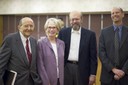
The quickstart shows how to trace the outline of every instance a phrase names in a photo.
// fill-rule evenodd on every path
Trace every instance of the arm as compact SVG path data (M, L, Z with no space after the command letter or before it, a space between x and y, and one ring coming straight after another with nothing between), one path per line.
M37 69L40 76L43 84L46 85L51 85L48 83L50 83L48 78L47 73L44 66L44 54L43 50L44 50L42 46L43 43L40 41L38 43L38 50L37 63Z
M94 32L91 36L90 45L90 55L91 59L90 57L91 63L90 62L91 73L90 71L91 75L96 75L97 67L97 51L96 38L96 37Z
M2 85L3 81L3 77L4 73L7 68L7 64L11 55L11 49L9 45L10 45L9 41L11 41L7 38L5 38L1 46L0 51L0 81Z
M90 66L91 70L90 74L91 72L89 79L89 85L93 85L93 83L95 83L96 78L97 64L97 53L96 49L97 51L96 38L95 34L94 32L91 36L90 45L90 49L91 61Z

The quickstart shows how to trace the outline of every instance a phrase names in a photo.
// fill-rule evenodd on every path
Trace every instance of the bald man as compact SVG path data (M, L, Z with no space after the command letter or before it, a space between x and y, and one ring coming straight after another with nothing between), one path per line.
M0 85L13 85L11 84L7 84L11 81L7 82L9 80L7 80L9 76L5 75L5 71L6 72L11 70L17 73L16 79L15 80L14 85L41 85L41 81L39 76L37 72L36 61L37 54L36 50L37 44L36 40L34 38L30 37L34 30L34 23L32 19L28 17L25 17L21 19L19 23L18 28L19 31L15 33L12 33L6 36L4 39L0 49Z
M113 25L105 28L101 31L101 33L99 41L99 56L102 63L102 67L101 76L100 81L101 79L101 85L128 85L128 50L128 27L124 26L123 23L124 14L123 9L118 7L114 7L111 11L111 18L113 22Z

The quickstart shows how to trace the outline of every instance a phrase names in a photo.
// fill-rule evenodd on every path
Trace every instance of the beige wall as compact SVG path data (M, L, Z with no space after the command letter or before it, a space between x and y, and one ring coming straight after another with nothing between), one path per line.
M72 10L79 10L83 12L107 12L111 10L113 6L114 7L117 6L122 8L126 11L128 11L128 4L127 6L128 0L0 0L0 13L1 15L6 14L34 14L51 13L66 13L71 11Z

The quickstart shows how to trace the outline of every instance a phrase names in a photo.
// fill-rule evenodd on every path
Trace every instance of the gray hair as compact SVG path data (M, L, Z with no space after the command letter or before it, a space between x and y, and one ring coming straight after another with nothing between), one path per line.
M45 31L47 29L50 22L53 22L55 25L58 31L60 31L60 25L58 19L54 18L51 18L47 19L47 21L45 23L44 27Z

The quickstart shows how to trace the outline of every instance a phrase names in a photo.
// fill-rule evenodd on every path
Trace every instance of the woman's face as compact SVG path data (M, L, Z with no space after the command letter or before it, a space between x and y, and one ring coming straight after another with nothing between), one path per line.
M58 30L54 22L49 22L48 27L46 30L46 33L49 38L56 38L56 34L58 33Z

